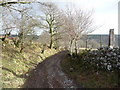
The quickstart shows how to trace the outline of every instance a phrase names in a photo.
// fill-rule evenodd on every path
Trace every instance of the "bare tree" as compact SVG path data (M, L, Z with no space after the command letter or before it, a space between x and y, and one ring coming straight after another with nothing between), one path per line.
M15 7L20 5L21 4L28 4L33 2L35 0L30 0L28 3L27 0L21 0L23 1L18 0L14 1L8 0L3 0L1 1L0 2L0 6L3 6L1 7L0 7L2 10L2 14L1 12L2 16L2 21L3 25L2 26L2 30L4 33L5 34L2 40L4 41L6 37L10 35L10 33L16 28L15 24L16 26L15 22L16 23L15 21L16 17L20 16L18 15L19 14L15 12L19 12L17 11L21 12L18 10L18 6L17 8ZM14 11L15 13L13 13ZM16 4L18 5L15 5Z
M76 9L75 6L73 9L73 7L71 8L67 8L66 12L65 21L66 19L65 24L65 26L64 27L67 33L67 37L69 37L70 47L71 54L74 47L75 54L79 53L78 52L79 47L77 47L78 45L77 46L78 42L78 39L79 41L81 37L86 35L91 32L95 29L92 22L91 15L92 17L92 13L91 11L89 12L84 12L84 11L80 9Z
M19 39L17 41L18 44L21 49L20 50L21 53L22 51L26 46L25 44L29 43L30 42L26 39L28 39L28 35L32 35L34 33L33 28L37 26L38 25L38 21L37 23L36 19L34 19L30 16L29 15L27 9L24 9L20 10L20 12L21 16L19 22L18 20L17 25L19 30L18 31L18 35Z
M18 33L18 37L15 39L13 39L13 41L15 45L16 46L20 48L20 52L22 52L22 51L25 47L26 46L24 45L29 43L28 40L26 40L29 34L30 35L34 33L33 28L37 26L38 24L37 20L32 17L34 16L31 16L29 12L30 12L30 6L14 5L16 6L12 5L9 7L3 7L4 11L4 13L2 13L3 17L3 30L5 34L6 32L5 37L8 33L9 35L11 31L17 32ZM7 16L6 14L7 12Z
M40 2L40 7L42 14L40 17L41 23L41 28L43 28L48 31L49 31L50 37L50 41L49 48L52 48L55 41L59 39L57 38L55 39L56 34L58 34L58 30L61 26L61 24L60 20L61 14L59 13L61 13L57 6L53 3L45 3L41 4Z

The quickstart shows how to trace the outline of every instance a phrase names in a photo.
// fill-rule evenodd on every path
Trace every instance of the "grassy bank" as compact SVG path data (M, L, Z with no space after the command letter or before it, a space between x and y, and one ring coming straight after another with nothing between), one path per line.
M30 45L31 46L26 46L26 47L21 54L19 51L20 51L19 48L15 47L13 43L9 40L6 41L8 42L2 42L2 51L1 55L2 59L2 76L3 84L3 88L20 88L23 84L25 80L25 77L29 75L29 71L33 69L34 69L34 68L37 64L41 62L46 58L56 53L57 51L55 49L51 49L47 48L45 49L44 53L40 53L42 52L41 45L39 43L35 42Z
M91 64L87 63L83 61L83 57L85 59L87 55L88 53L89 55L89 52L83 51L83 52L78 54L78 58L74 58L70 56L63 60L62 63L63 70L72 78L82 86L86 88L115 88L120 87L118 84L119 80L118 82L118 71L116 70L111 71L103 70L99 70L96 68ZM90 56L89 58L91 58Z

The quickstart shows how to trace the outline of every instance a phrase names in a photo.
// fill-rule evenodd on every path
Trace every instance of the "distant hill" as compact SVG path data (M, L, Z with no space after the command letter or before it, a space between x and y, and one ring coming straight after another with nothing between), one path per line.
M98 35L98 34L91 34L91 35L87 35L88 40L89 39L89 41L88 41L88 46L92 47L92 48L95 47L95 48L98 48L100 46L100 42L101 42L101 43L103 46L108 46L108 42L109 42L109 35L108 34L104 34L104 35L103 34L100 34ZM39 39L40 36L37 36L37 35L28 35L29 38L32 37L32 39L36 40ZM115 46L118 46L118 35L115 35ZM80 42L81 44L80 47L85 47L85 40L83 39L82 42ZM17 37L17 35L11 35L10 37ZM0 34L0 36L3 36L4 34ZM100 40L102 40L100 41ZM94 45L93 45L94 44Z
M101 42L103 46L107 46L109 41L109 35L99 35L96 34L92 35L88 35L88 37L91 41L91 39L97 41L95 42L100 43L100 40L102 41ZM115 35L115 46L118 46L118 35ZM100 39L100 38L101 38L101 39Z

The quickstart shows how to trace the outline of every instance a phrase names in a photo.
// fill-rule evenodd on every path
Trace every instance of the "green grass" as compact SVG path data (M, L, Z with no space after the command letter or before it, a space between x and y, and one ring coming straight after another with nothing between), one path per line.
M25 82L25 78L20 78L14 75L10 72L11 71L13 71L18 75L23 75L30 71L30 70L34 69L37 64L41 62L46 58L56 53L57 53L57 51L53 49L46 49L43 55L41 52L41 48L39 43L34 43L30 46L26 46L26 47L21 54L19 51L19 48L14 47L13 43L9 40L8 39L7 43L1 43L3 44L2 49L2 55L1 53L2 61L2 67L4 67L10 70L10 71L9 71L8 71L4 69L2 71L2 76L3 88L21 88L21 87L24 83Z
M97 75L97 73L94 68L90 65L87 65L88 68L86 70L86 66L85 68L84 64L80 58L78 59L71 59L71 57L66 57L62 62L62 66L64 71L69 75L69 77L73 78L76 82L86 88L114 88L118 87L118 76L117 71L111 72L107 71L109 72L105 71L99 71ZM74 70L70 70L71 67Z

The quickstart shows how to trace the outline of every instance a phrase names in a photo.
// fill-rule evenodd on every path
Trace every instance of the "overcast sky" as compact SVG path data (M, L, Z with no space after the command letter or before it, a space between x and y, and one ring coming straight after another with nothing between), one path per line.
M95 31L94 30L93 34L107 34L109 33L109 29L114 29L116 34L118 33L118 3L120 0L37 0L40 1L49 1L56 2L57 5L58 3L59 7L64 8L66 4L71 3L72 3L77 7L79 7L86 10L91 10L93 9L95 11L93 15L93 18L95 22L94 22L96 26L101 27L99 28Z
M109 33L109 29L113 29L114 27L115 33L116 35L118 32L118 3L120 0L36 0L38 1L42 1L40 2L44 1L48 2L48 1L50 2L51 1L56 3L60 8L64 9L67 6L65 5L70 3L74 4L77 7L81 8L85 10L92 10L93 8L94 12L93 16L94 22L94 24L99 27L99 28L92 33L93 34L107 34Z

